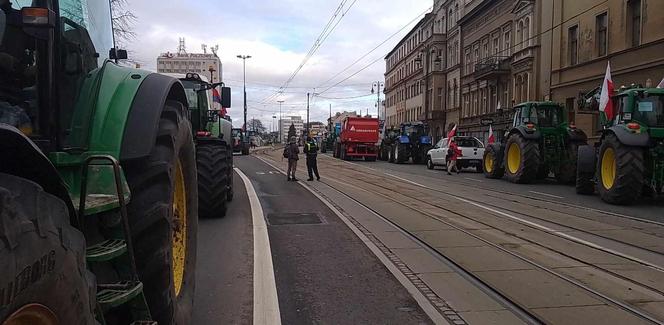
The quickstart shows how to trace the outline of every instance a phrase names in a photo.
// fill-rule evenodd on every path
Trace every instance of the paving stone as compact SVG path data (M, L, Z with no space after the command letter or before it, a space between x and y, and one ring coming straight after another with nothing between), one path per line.
M483 292L455 273L427 273L419 275L427 285L453 309L458 312L463 311L475 311L498 310L505 308L489 297Z

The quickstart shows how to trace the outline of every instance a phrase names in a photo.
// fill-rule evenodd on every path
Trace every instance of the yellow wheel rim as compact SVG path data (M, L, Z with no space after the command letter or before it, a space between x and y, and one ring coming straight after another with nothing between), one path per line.
M518 171L520 167L521 163L521 151L519 146L517 143L513 143L509 146L508 151L508 159L507 163L509 172L512 174L516 174Z
M615 156L615 152L613 148L606 148L602 156L601 167L601 175L602 183L605 189L609 190L614 187L615 182L617 166Z
M182 286L186 261L187 225L187 196L182 167L178 159L176 163L175 174L174 194L173 199L173 218L174 224L172 234L172 270L175 293L179 296Z
M56 316L50 309L40 304L29 304L20 308L5 320L1 325L55 325L59 324Z
M493 154L489 153L485 155L484 160L484 170L488 173L489 173L493 172L494 166L494 159Z

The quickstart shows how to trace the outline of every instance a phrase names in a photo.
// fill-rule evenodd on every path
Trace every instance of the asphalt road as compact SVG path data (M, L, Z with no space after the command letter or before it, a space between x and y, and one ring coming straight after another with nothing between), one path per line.
M620 206L610 205L602 201L598 195L586 196L576 194L574 186L558 184L554 179L546 179L534 184L514 184L504 180L489 179L471 169L466 169L460 174L447 175L444 167L438 167L434 170L428 170L424 165L402 164L392 164L382 161L373 162L351 161L351 163L381 171L425 184L435 183L437 179L443 179L448 182L483 188L499 192L517 194L540 199L576 205L588 208L611 212L660 222L664 222L664 199L643 198L631 206ZM320 159L335 159L330 155L326 155Z

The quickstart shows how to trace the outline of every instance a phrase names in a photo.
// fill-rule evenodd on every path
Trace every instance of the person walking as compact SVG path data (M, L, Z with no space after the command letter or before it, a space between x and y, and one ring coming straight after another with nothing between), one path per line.
M310 137L308 137L304 148L304 152L306 155L306 163L309 177L307 181L314 181L313 175L315 174L318 181L320 181L320 178L317 166L317 158L318 146L316 142Z
M284 157L288 159L287 181L297 181L295 176L297 167L297 163L299 159L299 153L300 153L296 137L291 137L290 141L284 150Z
M453 136L449 141L448 151L447 156L448 157L447 162L447 174L452 176L451 172L453 168L457 174L461 173L457 165L457 159L462 156L462 152L459 148Z

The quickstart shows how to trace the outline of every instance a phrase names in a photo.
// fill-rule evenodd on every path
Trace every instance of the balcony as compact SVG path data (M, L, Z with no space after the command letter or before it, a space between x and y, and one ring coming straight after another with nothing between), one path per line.
M510 74L510 57L506 56L491 56L475 64L475 70L474 75L475 79L492 79L502 75Z

